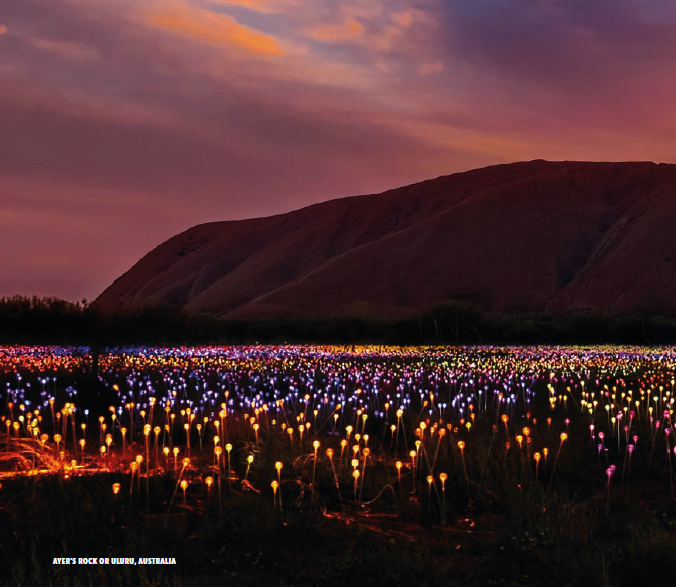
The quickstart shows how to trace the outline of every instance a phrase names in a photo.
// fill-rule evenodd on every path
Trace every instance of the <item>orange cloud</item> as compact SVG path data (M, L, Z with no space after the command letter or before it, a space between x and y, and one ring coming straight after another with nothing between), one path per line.
M180 33L210 44L236 47L258 55L273 56L282 56L284 52L273 38L240 24L232 17L192 7L184 3L174 3L169 9L160 4L147 15L147 23L158 28Z
M322 42L333 43L353 40L361 36L364 31L364 27L354 19L348 19L345 23L337 25L324 25L316 27L308 33L309 37Z
M0 35L7 33L8 30L6 25L0 23Z

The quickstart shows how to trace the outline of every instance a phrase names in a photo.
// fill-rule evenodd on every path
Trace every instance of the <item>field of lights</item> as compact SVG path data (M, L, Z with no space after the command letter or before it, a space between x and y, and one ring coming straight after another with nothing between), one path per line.
M509 576L466 570L463 584L528 584L539 572L526 569L529 560L541 559L541 565L587 543L621 567L603 571L609 585L634 579L630 556L647 559L639 544L622 548L622 533L636 530L632 521L614 528L613 522L629 511L632 519L657 520L655 530L646 529L646 550L654 555L652 584L661 585L663 567L672 566L655 545L674 536L674 499L676 468L675 380L676 349L635 347L513 347L251 346L247 347L122 348L102 351L96 368L87 348L0 347L0 516L13 527L0 538L21 549L38 522L22 515L22 500L44 501L57 510L73 499L113 532L102 553L91 546L78 526L63 529L68 552L57 542L42 545L45 566L52 556L138 556L147 528L206 543L201 527L226 529L244 516L266 526L262 533L287 532L310 519L321 535L334 533L354 542L356 535L380 536L386 543L425 545L426 553L442 547L458 568L434 571L461 576L463 552L470 551L471 562L484 565L486 552L501 552L515 562ZM198 565L206 565L209 577L224 573L245 585L247 575L276 584L314 584L313 573L272 572L261 551L262 575L256 575L253 563L194 562L176 541L157 544L157 556L176 556L185 573L171 584L199 584ZM26 570L17 561L4 560L17 576ZM563 570L558 584L577 584ZM585 555L580 555L581 574L587 573ZM124 542L133 528L135 542ZM63 520L53 519L58 534ZM67 492L76 483L75 499Z

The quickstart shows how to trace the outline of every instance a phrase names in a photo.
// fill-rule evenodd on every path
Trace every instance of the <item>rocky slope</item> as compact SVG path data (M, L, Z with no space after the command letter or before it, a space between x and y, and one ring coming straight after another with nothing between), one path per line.
M443 300L468 300L488 311L535 310L560 312L586 308L613 313L640 311L676 315L676 165L639 163L549 162L539 160L489 167L430 180L374 195L337 199L278 216L238 221L214 222L189 229L155 248L112 284L95 302L101 308L111 309L161 301L176 303L193 312L208 312L227 319L253 319L275 317L324 317L356 314L386 318L415 317Z

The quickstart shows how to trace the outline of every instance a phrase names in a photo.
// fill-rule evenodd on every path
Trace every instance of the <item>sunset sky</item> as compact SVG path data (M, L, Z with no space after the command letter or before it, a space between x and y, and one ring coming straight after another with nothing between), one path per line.
M433 177L493 164L538 158L551 159L676 161L676 2L670 0L3 0L0 4L0 295L31 294L93 299L153 246L198 223L276 214L337 197L377 192Z

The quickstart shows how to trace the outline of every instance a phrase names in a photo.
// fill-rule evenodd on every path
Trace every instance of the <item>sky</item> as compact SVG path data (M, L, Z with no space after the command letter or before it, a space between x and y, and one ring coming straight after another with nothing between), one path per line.
M378 192L438 176L495 164L531 159L676 162L676 1L667 0L1 0L0 5L0 295L39 295L92 300L153 247L198 223L274 215L338 197Z

